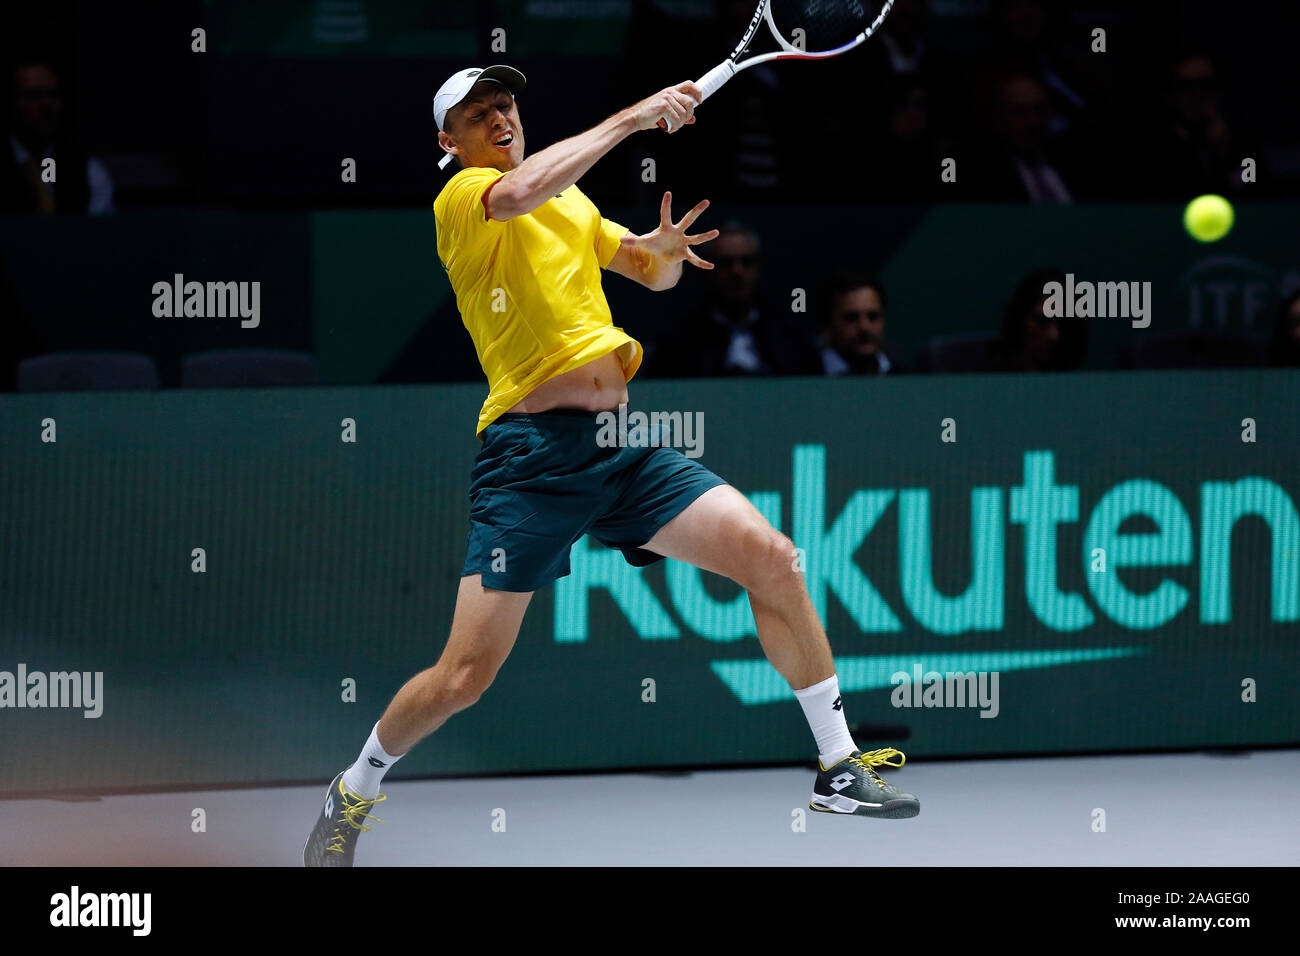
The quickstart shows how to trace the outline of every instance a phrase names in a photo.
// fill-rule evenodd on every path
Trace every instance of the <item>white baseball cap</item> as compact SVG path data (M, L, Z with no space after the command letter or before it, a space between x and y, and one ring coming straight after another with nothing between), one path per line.
M443 130L446 113L466 97L476 83L482 80L493 80L502 84L515 96L525 89L526 81L524 75L515 68L504 65L494 65L485 69L471 68L456 73L447 80L435 94L433 101L433 114L438 130ZM452 159L452 154L446 153L438 166L443 169Z

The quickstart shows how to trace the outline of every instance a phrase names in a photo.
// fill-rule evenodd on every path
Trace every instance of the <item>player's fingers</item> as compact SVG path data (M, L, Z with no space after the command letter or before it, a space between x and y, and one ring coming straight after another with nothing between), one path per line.
M670 130L676 125L675 110L676 103L670 97L662 93L655 98L658 104L658 109L661 121L666 123L666 127Z
M666 226L671 226L671 191L665 191L661 203L661 225Z
M664 118L668 121L669 133L675 132L685 121L688 118L680 105L674 100L670 98L666 100L664 110Z
M693 115L693 112L696 106L696 101L686 94L673 89L670 94L684 111L687 116Z
M705 199L699 203L684 216L680 224L681 229L688 228L709 205L709 200Z
M694 98L697 104L701 102L704 97L703 92L697 84L690 81L679 84L676 88L679 90L686 93Z
M707 270L715 268L713 264L704 260L699 257L692 251L689 248L685 250L686 259L698 267Z
M685 240L688 245L695 245L710 241L715 238L720 234L719 230L715 229L706 233L698 234L691 236L686 236Z

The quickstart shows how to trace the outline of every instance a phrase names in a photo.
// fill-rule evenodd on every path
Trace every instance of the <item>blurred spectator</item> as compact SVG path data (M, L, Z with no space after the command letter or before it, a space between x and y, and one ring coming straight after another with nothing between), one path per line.
M1013 73L1031 77L1039 83L1046 97L1048 110L1047 131L1054 136L1066 132L1086 106L1081 84L1074 78L1052 42L1052 18L1043 0L994 0L992 5L993 31L991 46L992 59L1002 73Z
M870 142L862 142L861 150L868 173L862 180L867 194L874 200L927 201L942 198L940 173L942 158L955 152L946 138L937 134L933 127L929 91L918 75L911 74L892 79L889 83L883 135L875 129L869 131Z
M36 58L17 62L11 74L12 92L10 133L7 146L0 147L0 213L105 213L113 211L113 185L101 161L87 155L74 141L63 124L62 97L58 73L48 64ZM56 182L44 182L42 164L45 159L55 159Z
M800 137L790 136L790 124L805 117L804 88L792 86L803 81L826 82L828 76L816 77L817 70L788 70L786 64L766 62L740 71L726 85L726 92L701 109L696 124L674 135L646 141L662 169L673 170L675 192L705 195L713 201L789 201L789 191L807 186L804 158L797 155ZM755 0L717 0L715 17L702 19L674 15L689 4L633 0L624 60L624 102L632 103L664 85L698 77L708 64L714 64L742 38L754 13ZM657 201L658 194L653 186L640 192L640 202ZM694 64L687 73L674 64Z
M891 72L896 75L917 74L924 73L928 62L929 44L926 38L930 18L929 0L897 0L894 7L874 40L885 57Z
M1169 76L1165 118L1154 131L1155 140L1144 165L1152 171L1150 196L1180 199L1206 193L1239 193L1252 186L1242 180L1242 161L1249 156L1262 163L1261 150L1243 140L1241 133L1228 122L1222 103L1219 70L1214 59L1206 53L1194 52L1176 58Z
M897 374L903 370L895 358L884 349L886 308L885 291L880 282L857 272L843 271L833 275L826 285L826 307L822 313L821 332L818 343L823 373L829 376L853 374Z
M932 201L940 197L940 157L953 154L951 148L939 151L949 140L935 131L948 125L935 119L935 106L944 104L942 89L957 83L950 75L951 62L931 55L929 0L898 0L876 36L846 55L823 60L810 69L791 63L787 68L788 84L799 105L799 136L807 142L824 142L838 154L849 157L861 175L839 177L835 189L845 202ZM814 189L800 197L809 202L820 201Z
M1074 176L1067 172L1066 151L1049 136L1050 105L1047 93L1041 82L1026 74L1012 74L1003 78L996 88L993 123L994 140L974 160L975 171L958 171L958 183L966 183L963 192L973 192L976 198L986 201L1027 201L1039 204L1067 204L1075 200L1071 182Z
M1065 275L1059 270L1034 270L1020 280L1004 312L999 343L991 366L998 371L1061 371L1077 369L1082 363L1086 347L1086 319L1047 318L1044 313L1045 287L1050 282L1064 283Z
M1279 308L1269 352L1269 364L1275 367L1300 367L1300 290L1296 290L1283 300Z
M722 224L719 236L698 252L716 267L703 275L708 289L702 301L687 311L684 321L657 336L654 356L647 364L647 372L664 377L701 377L743 375L785 375L818 374L821 370L811 337L793 320L788 307L770 306L760 301L761 246L759 236L752 228L733 220Z

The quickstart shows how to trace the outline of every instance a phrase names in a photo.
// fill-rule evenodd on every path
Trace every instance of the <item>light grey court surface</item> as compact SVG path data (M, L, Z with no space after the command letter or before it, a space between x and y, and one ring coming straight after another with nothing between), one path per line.
M1054 865L1145 866L1295 865L1300 862L1300 750L1224 755L1199 754L910 763L889 778L921 799L921 816L907 820L879 820L817 813L807 809L814 773L801 769L726 770L671 774L612 774L393 782L376 811L386 822L360 837L356 866L493 865L824 865L830 853L839 865ZM320 786L120 796L77 802L46 799L0 800L0 865L184 865L301 866L303 843L322 804L327 780ZM206 812L206 833L190 830L195 807ZM1105 812L1105 833L1092 830L1097 808ZM504 820L504 832L494 832L493 819Z

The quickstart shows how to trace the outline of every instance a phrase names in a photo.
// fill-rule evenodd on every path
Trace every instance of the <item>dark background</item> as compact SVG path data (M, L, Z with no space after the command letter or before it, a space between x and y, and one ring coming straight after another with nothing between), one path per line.
M426 29L431 50L440 34L459 47L455 56L402 55L376 50L380 39L310 43L278 53L270 39L293 31L282 20L309 16L318 3L232 0L107 4L53 0L12 10L4 44L9 61L33 55L54 60L64 82L68 111L81 142L114 173L120 208L191 206L285 209L427 205L443 180L431 111L432 93L449 74L468 65L508 62L526 73L532 85L519 104L532 153L667 85L699 76L729 53L741 32L724 11L734 5L747 21L753 3L569 2L562 9L586 16L556 20L529 16L529 3L362 3L369 35L383 32L385 10L404 10ZM1154 140L1174 60L1198 50L1215 56L1227 115L1264 169L1256 194L1296 197L1300 165L1300 58L1295 55L1300 6L1274 2L1079 2L1043 0L1047 26L1033 54L1045 56L1086 105L1061 111L1076 129L1073 146L1089 150L1088 198L1107 200L1173 198L1166 173L1143 150ZM890 183L859 181L862 167L880 147L882 115L896 89L881 43L874 40L848 55L822 64L778 63L774 98L790 109L772 118L792 159L780 186L713 196L795 203L817 199L832 181L877 203L892 199ZM1029 63L995 13L1016 4L900 0L889 20L916 20L927 49L919 72L929 94L932 123L960 159L977 151L989 137L985 112L988 78ZM720 178L708 150L720 144L755 83L753 70L739 74L700 114L696 130L662 145L674 187L692 195ZM646 136L623 143L582 182L596 204L626 205L644 198L629 154L644 154ZM541 24L572 43L542 53L529 51L526 39ZM364 171L356 185L339 183L337 157L354 156ZM1088 52L1093 27L1107 29L1107 53ZM190 30L207 30L208 53L190 53ZM506 53L491 52L492 29L506 30ZM827 138L847 127L857 140ZM672 16L664 10L695 11L698 16ZM628 16L598 16L625 7Z
M54 65L62 82L65 134L110 171L116 193L112 217L0 215L0 389L16 387L15 367L27 357L70 349L122 349L151 356L163 387L181 384L180 358L210 348L292 349L313 357L322 383L482 381L436 256L430 203L453 170L440 171L430 97L446 76L470 64L513 63L530 78L519 105L530 154L669 84L698 77L731 50L753 8L749 0L502 0L464 4L369 0L225 0L108 4L55 0L11 11L1 50L9 67L34 58ZM701 197L713 202L702 229L740 218L764 235L760 297L767 312L787 311L792 287L807 287L814 302L790 333L810 340L826 304L820 285L833 268L883 273L934 209L968 205L981 222L934 259L929 283L948 283L963 259L1026 230L1024 218L1000 213L1029 205L1002 160L996 102L1005 76L1028 72L1049 90L1047 149L1077 208L1097 208L1099 217L1076 233L1080 256L1109 244L1150 204L1167 204L1172 237L1190 269L1199 254L1243 257L1231 243L1248 231L1254 209L1300 198L1300 60L1294 53L1300 6L1274 2L1051 2L1035 0L899 0L881 35L843 57L820 64L787 63L741 72L680 135L638 134L620 144L581 180L581 187L609 217L648 232L663 189L674 190L678 214ZM369 322L376 346L367 352L321 308L340 298L321 283L320 216L345 211L426 211L419 270L351 266L357 327ZM1017 282L1037 268L1072 271L1070 256L1039 257L1009 252L993 265L998 280L959 310L933 311L908 284L890 291L886 339L900 341L900 365L925 368L930 343L950 333L1002 327ZM658 298L613 277L605 283L616 318L647 345L643 376L687 374L664 357L694 349L711 291L707 276L688 268L680 287ZM1272 350L1273 327L1236 328L1231 349L1198 338L1154 357L1091 344L1083 327L1062 330L1071 345L1061 369L1300 364L1300 346ZM192 278L261 280L268 322L254 333L206 320L171 325L152 318L147 285L180 272ZM1176 63L1209 55L1214 75L1198 92L1215 98L1226 126L1222 162L1210 162L1171 134ZM1197 247L1180 232L1181 206L1204 191L1225 193L1238 208L1238 233L1213 247ZM366 219L357 230L354 263L394 232L384 220ZM1254 240L1276 250L1271 268L1285 270L1297 261L1294 231ZM1269 321L1300 280L1282 279L1269 288ZM1137 257L1130 275L1091 275L1093 279L1139 279L1160 270ZM1258 160L1258 182L1240 182L1239 155ZM939 158L958 160L958 183L939 182ZM1091 53L1091 31L1107 30L1107 53ZM342 158L358 162L357 182L341 182ZM206 30L207 53L191 52L191 30ZM400 319L390 297L399 289L413 301ZM641 180L646 158L658 164L654 183ZM506 52L492 52L494 30L504 30ZM901 66L890 57L896 47L915 54ZM1059 210L1034 206L1048 225Z

